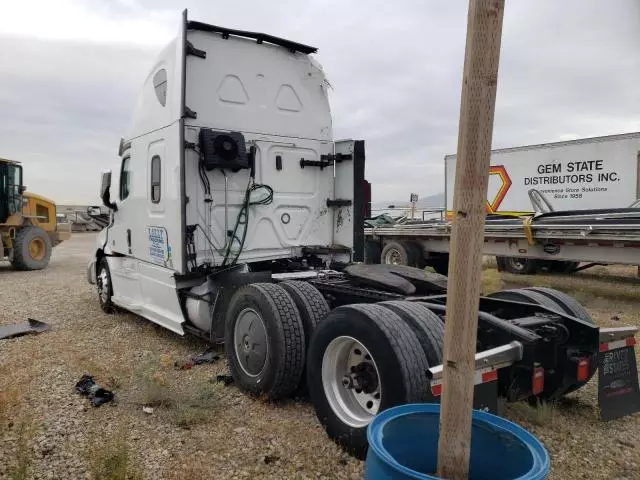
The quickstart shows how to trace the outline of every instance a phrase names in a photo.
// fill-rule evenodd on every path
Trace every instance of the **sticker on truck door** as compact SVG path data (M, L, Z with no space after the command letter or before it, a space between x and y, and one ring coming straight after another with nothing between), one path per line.
M149 259L152 263L166 267L172 268L171 248L168 242L168 237L166 229L162 227L151 226L147 227L148 245L148 251Z

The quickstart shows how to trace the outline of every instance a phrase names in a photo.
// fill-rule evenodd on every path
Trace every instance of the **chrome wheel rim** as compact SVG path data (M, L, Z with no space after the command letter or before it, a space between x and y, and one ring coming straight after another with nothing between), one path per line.
M106 268L102 267L97 278L97 283L96 281L99 296L101 301L105 303L109 300L110 286L109 277Z
M332 410L344 423L352 427L359 428L368 425L379 410L382 397L379 372L373 357L364 345L352 337L346 336L340 336L331 341L324 352L322 363L322 379L325 395Z
M392 265L402 265L402 257L400 253L397 249L390 249L385 253L384 262L385 264Z
M251 308L244 308L238 315L234 328L234 341L236 357L241 368L245 374L251 377L257 377L263 372L267 362L268 354L267 334L263 319L257 311Z
M515 270L522 271L525 267L526 260L525 259L513 257L510 260L512 266Z

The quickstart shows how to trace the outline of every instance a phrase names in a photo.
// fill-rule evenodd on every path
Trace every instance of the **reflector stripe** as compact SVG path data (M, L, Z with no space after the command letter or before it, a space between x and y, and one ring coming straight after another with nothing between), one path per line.
M492 367L488 367L483 369L475 371L474 381L474 385L492 382L498 380L497 370ZM431 392L433 396L440 396L442 392L442 380L438 380L436 381L431 381Z
M601 343L599 346L599 352L605 352L611 350L628 347L632 347L636 345L636 341L635 337L631 336L628 338L611 342Z

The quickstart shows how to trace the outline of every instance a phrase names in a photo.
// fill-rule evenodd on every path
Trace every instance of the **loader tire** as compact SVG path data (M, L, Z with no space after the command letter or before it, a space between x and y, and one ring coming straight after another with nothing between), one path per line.
M426 357L429 367L433 367L442 364L444 336L444 324L440 318L433 312L423 305L418 302L398 301L387 301L379 304L396 313L412 330L418 339Z
M225 347L228 364L235 383L242 391L256 395L264 395L271 400L283 398L295 391L303 374L305 358L305 333L300 314L292 298L283 287L275 284L257 283L244 286L237 290L231 299L226 312L225 329Z
M310 394L317 416L330 438L348 452L363 459L367 450L367 426L377 413L396 405L426 401L428 387L426 372L428 362L418 339L409 326L390 309L378 304L357 304L343 306L333 310L318 326L310 344L307 366L307 381Z
M15 269L25 271L45 269L49 263L52 251L52 244L49 235L41 228L33 226L25 226L18 229L14 240L13 257L12 265Z

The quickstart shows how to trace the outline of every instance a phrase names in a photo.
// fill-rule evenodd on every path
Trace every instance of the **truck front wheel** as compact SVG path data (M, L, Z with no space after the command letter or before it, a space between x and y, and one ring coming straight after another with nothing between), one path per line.
M107 259L106 257L101 257L97 264L96 279L96 285L101 309L106 313L113 313L114 307L112 300L113 293L113 289L111 277Z
M350 453L363 459L368 447L366 434L367 426L376 414L395 405L425 401L427 391L426 372L428 365L422 346L409 326L394 311L377 304L358 304L340 307L334 310L318 325L309 349L307 363L307 379L310 395L318 418L330 437Z

